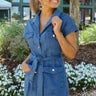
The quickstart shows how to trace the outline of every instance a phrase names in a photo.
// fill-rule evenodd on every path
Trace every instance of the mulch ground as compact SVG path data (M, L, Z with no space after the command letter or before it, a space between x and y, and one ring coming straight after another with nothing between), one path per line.
M66 56L63 55L64 61L65 61L72 65L74 69L74 66L80 64L83 60L86 64L90 63L94 65L95 67L96 65L96 44L80 44L79 47L79 49L76 54L74 59L73 60L69 60ZM0 63L4 65L8 65L7 66L8 71L12 73L13 75L14 73L12 69L17 67L19 63L20 64L23 62L15 61L16 60L13 61L9 59L5 59L1 57L0 58ZM70 96L73 96L74 92L75 91L70 91ZM79 93L82 91L79 90L75 93Z
M96 43L94 44L90 44L92 43L88 44L81 44L79 45L79 49L76 54L74 59L72 60L70 60L64 56L63 55L64 61L65 61L72 65L74 67L76 65L80 64L82 61L86 63L87 65L89 63L94 65L95 67L96 65Z

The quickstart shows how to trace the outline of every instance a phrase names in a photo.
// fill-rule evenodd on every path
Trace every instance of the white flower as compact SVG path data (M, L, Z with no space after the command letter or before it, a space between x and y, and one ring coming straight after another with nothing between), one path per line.
M5 96L8 96L8 93L5 93Z
M91 80L91 78L88 78L89 83Z
M75 91L77 89L74 87L71 88Z
M94 78L94 82L96 82L96 78Z
M72 81L69 77L68 81L69 79L70 84L73 83L73 79Z
M83 87L82 90L84 91L86 88L87 87Z
M86 64L83 60L81 63L81 65Z
M4 95L4 90L0 93L3 95Z
M84 81L85 84L87 84L87 81Z

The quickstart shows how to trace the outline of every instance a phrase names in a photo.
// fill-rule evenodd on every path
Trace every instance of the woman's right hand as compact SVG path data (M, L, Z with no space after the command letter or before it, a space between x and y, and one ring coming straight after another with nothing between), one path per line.
M22 62L21 67L24 72L30 71L31 69L27 64L26 62Z

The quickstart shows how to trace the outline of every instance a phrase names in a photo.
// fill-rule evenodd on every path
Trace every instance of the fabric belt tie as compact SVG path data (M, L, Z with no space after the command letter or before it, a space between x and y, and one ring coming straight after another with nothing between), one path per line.
M28 65L31 66L31 72L30 77L33 82L34 75L37 73L35 73L38 66L38 63L44 61L46 61L58 58L59 57L61 57L61 53L60 55L51 56L45 57L37 56L39 57L34 56L36 55L30 54L30 59L32 59L33 63L32 61L32 65ZM43 89L42 91L43 83L43 64L41 64L40 71L39 70L38 75L37 88L37 96L43 96ZM29 72L25 72L26 74Z

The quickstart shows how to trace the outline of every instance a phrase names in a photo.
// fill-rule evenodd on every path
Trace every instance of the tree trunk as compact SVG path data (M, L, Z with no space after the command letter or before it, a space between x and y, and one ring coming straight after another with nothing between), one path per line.
M70 15L74 20L78 28L79 28L79 0L70 0ZM79 32L80 31L76 32L76 39L77 45L77 49L79 49Z

